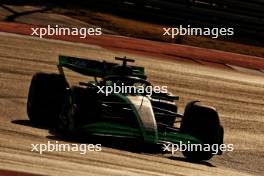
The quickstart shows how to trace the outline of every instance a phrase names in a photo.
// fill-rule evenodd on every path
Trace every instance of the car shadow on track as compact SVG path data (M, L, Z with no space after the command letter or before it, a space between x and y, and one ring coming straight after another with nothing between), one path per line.
M133 139L122 138L107 136L83 136L79 134L72 135L68 135L66 136L56 132L55 130L49 130L50 136L47 136L47 138L52 140L68 142L75 143L80 143L78 144L87 143L100 144L103 146L101 147L106 147L120 150L133 152L138 153L160 153L160 147L147 145L141 141Z
M173 156L168 156L170 157L166 157L172 160L182 161L185 162L192 163L196 164L203 165L210 167L216 167L216 166L207 161L200 161L198 162L192 161L188 159L183 157Z
M135 139L119 138L106 136L102 136L90 137L78 135L67 136L59 134L55 130L51 129L46 126L35 125L28 120L13 120L12 123L25 126L49 130L50 135L47 138L54 141L60 141L79 144L84 144L82 143L91 144L101 144L103 148L104 147L121 150L123 151L127 151L135 153L148 154L161 154L161 148L160 146L148 145L144 143L141 141L135 141ZM173 160L197 164L206 166L211 167L217 167L207 161L194 162L189 160L186 158L178 156L166 156L164 157Z
M34 124L31 122L29 121L31 120L15 120L11 121L12 123L25 126L37 128L41 129L45 129L47 130L50 129L46 126L42 125L38 125Z
M59 141L75 143L81 143L79 144L85 143L89 143L96 144L101 143L102 147L106 147L119 150L132 152L134 153L149 154L153 155L154 154L159 154L159 155L163 153L160 146L148 145L140 141L131 140L122 138L108 137L110 136L104 137L95 137L91 138L83 137L68 137L57 135L54 131L50 130L50 134L54 134L50 136L47 136L47 138L52 140ZM188 159L184 157L176 156L165 156L165 155L161 157L164 157L173 160L175 160L185 162L202 165L210 167L216 167L216 166L207 161L203 161L195 162Z

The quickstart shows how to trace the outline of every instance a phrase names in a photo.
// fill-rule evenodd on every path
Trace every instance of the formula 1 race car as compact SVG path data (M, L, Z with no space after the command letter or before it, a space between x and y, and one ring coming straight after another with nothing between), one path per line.
M122 61L122 64L111 63L65 56L59 56L59 61L58 65L59 74L37 73L33 76L29 90L27 106L28 117L32 123L40 125L45 125L65 135L72 134L84 134L87 136L106 136L128 138L142 141L145 143L162 146L162 144L172 144L192 144L209 145L209 149L205 151L198 151L188 150L182 151L183 155L189 159L194 161L209 160L215 154L221 155L223 153L219 150L215 153L210 146L219 146L223 144L223 128L220 124L218 114L215 108L203 105L197 101L190 102L186 105L184 114L182 115L177 113L177 102L179 98L170 93L162 91L158 92L151 89L152 85L148 82L143 67L133 66L128 66L126 62L135 62L131 59L116 57L116 60ZM94 77L93 81L80 82L79 85L70 86L64 73L64 67L86 76ZM109 92L113 87L118 85L122 87L129 86L134 91L122 92ZM181 123L179 128L175 127L175 122Z

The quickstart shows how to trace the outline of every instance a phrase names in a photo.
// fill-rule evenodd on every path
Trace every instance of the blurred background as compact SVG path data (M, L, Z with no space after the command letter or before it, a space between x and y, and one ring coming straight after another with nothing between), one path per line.
M37 0L2 0L0 3L0 20L10 22L44 25L56 25L78 27L102 27L105 34L120 35L157 41L168 42L226 51L256 56L264 57L263 43L264 35L264 0L250 0L246 1L234 0L69 0L65 1L59 0L47 0L43 1ZM173 39L162 35L164 32L163 27L179 27L179 25L204 28L208 27L212 28L217 27L230 27L234 28L234 36L221 36L214 40L209 36L178 36Z

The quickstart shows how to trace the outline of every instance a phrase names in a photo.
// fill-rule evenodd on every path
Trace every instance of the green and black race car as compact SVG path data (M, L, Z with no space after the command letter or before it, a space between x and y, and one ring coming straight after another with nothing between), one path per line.
M185 111L183 115L177 114L177 103L178 97L166 92L155 92L151 89L152 85L148 82L143 67L133 66L128 66L126 62L134 62L134 60L123 58L115 58L124 62L120 65L115 63L111 63L65 56L59 56L59 61L58 65L59 74L36 73L33 77L31 83L28 96L27 108L28 116L32 123L36 124L45 125L56 130L64 135L73 134L77 135L82 134L88 137L107 136L133 139L142 141L147 144L161 146L164 144L171 144L171 146L179 144L197 144L213 146L214 145L220 146L223 142L223 128L220 124L218 114L215 108L203 105L197 101L189 102L186 106ZM64 74L64 67L87 76L94 77L93 81L82 82L78 85L70 86ZM205 151L194 151L186 150L182 153L189 159L197 161L204 160L209 160L215 154L223 154L220 150L216 153L210 149ZM132 86L136 90L143 87L145 91L119 92L106 92L107 88L118 85L125 86ZM175 122L180 122L180 128L175 128Z

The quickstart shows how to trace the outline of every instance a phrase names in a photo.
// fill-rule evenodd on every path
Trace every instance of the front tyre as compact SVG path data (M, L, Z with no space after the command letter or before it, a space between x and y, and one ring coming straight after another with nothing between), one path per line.
M203 143L202 146L203 147L207 146L207 150L209 144L210 149L205 151L203 149L202 147L202 151L184 151L182 152L184 156L193 161L210 160L216 152L212 150L212 145L216 145L215 144L219 145L223 143L223 129L221 125L220 126L219 117L217 111L212 107L202 105L198 102L192 102L188 103L185 109L184 116L182 120L181 126L180 130L184 133L189 134L200 140Z

